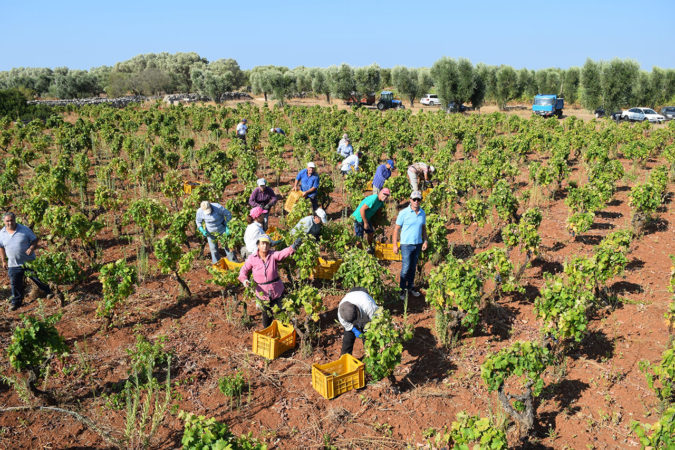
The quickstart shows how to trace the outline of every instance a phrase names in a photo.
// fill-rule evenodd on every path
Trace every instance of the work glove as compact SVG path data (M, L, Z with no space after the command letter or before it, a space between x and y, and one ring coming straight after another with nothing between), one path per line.
M293 243L291 246L294 250L298 250L297 249L302 243L302 238L297 238Z
M203 226L199 226L198 229L203 236L206 237L208 236L208 233Z
M353 327L352 330L352 331L357 339L358 338L362 337L363 333L356 328L357 327Z
M264 210L268 210L269 211L272 205L269 203L268 203L264 205L263 208Z
M243 283L244 287L248 288L250 284L250 281L249 280L245 280Z

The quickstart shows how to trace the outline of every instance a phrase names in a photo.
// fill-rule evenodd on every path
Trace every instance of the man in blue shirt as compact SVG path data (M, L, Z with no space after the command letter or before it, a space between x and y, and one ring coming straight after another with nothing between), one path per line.
M35 249L37 245L37 238L30 228L16 223L16 218L14 213L8 212L3 215L4 226L0 231L0 257L3 269L7 268L12 293L10 310L13 311L19 308L22 304L25 292L25 272L30 270L23 267L26 262L35 260ZM41 281L34 275L28 277L30 277L40 289L49 294L52 294L49 286Z
M383 187L385 182L391 175L391 173L394 168L394 161L390 159L386 161L386 163L382 164L377 167L375 175L373 179L373 194L377 194Z
M424 211L421 207L422 195L421 191L412 191L410 198L410 205L399 213L397 217L392 241L394 254L399 252L399 232L400 234L400 247L402 258L402 265L400 277L401 300L404 300L407 292L417 298L421 293L414 289L414 279L418 259L421 251L427 250L426 215Z
M298 190L298 184L302 192L303 196L311 201L313 210L318 208L317 196L319 185L319 175L315 173L317 168L313 162L309 162L306 169L301 170L296 177L296 179L293 188L294 192Z
M195 220L199 231L203 236L207 238L211 254L213 264L217 263L220 258L216 236L213 234L229 234L227 224L232 218L231 212L218 203L212 203L204 200L197 211ZM232 261L236 262L236 258L234 254L231 250L226 248L225 250L227 258Z

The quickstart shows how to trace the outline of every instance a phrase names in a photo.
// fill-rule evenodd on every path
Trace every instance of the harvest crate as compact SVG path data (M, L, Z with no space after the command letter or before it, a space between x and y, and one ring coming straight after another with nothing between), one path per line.
M319 256L318 261L318 265L314 269L313 275L315 279L324 279L328 280L332 279L342 263L342 260L325 260Z
M240 270L244 263L239 263L233 262L229 260L226 258L221 258L217 263L213 265L214 268L220 271L235 270Z
M293 191L291 192L290 192L285 203L284 207L285 211L289 213L292 211L293 207L298 200L298 199L302 197L302 192L300 191Z
M325 364L312 364L312 387L326 399L331 399L337 396L354 389L359 389L365 386L364 364L349 354L344 354L336 361Z
M425 200L427 196L431 193L432 189L433 188L427 188L422 192L422 196L423 200Z
M393 253L393 245L391 244L376 243L375 248L375 254L376 258L381 260L400 261L402 260L401 253Z
M192 193L192 189L202 184L201 182L192 181L190 182L184 182L183 185L183 190L186 194L190 195Z
M272 324L268 327L260 331L254 331L253 336L253 353L264 357L271 360L278 358L283 353L294 348L296 344L296 331L292 325L285 325L274 319Z

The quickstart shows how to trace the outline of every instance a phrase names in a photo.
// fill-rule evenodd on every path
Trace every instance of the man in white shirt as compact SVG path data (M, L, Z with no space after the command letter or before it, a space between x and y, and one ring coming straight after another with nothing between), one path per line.
M237 137L243 141L245 145L246 143L247 125L247 119L243 118L237 126L236 129L236 133Z
M340 165L340 169L343 176L348 174L352 171L358 171L360 157L362 156L361 152L356 153L351 155L344 159Z
M371 321L379 308L373 299L364 288L357 287L350 290L342 299L338 307L338 319L344 330L341 355L347 353L352 354L355 338L363 336L366 324Z

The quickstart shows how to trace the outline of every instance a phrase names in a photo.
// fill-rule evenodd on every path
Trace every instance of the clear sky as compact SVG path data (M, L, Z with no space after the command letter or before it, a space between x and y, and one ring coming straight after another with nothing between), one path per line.
M322 1L288 0L264 1L135 0L99 1L19 1L1 0L3 21L0 31L0 71L16 67L68 67L72 69L83 69L120 62L142 53L177 52L195 52L211 61L223 58L235 58L243 69L269 64L273 65L323 67L344 62L356 67L376 63L383 67L402 65L410 67L430 66L442 56L467 58L473 63L502 64L533 69L580 66L590 57L595 60L634 59L645 71L654 67L675 68L675 1L652 2L616 0L512 1L478 0L425 2L412 0L373 1L363 0Z

